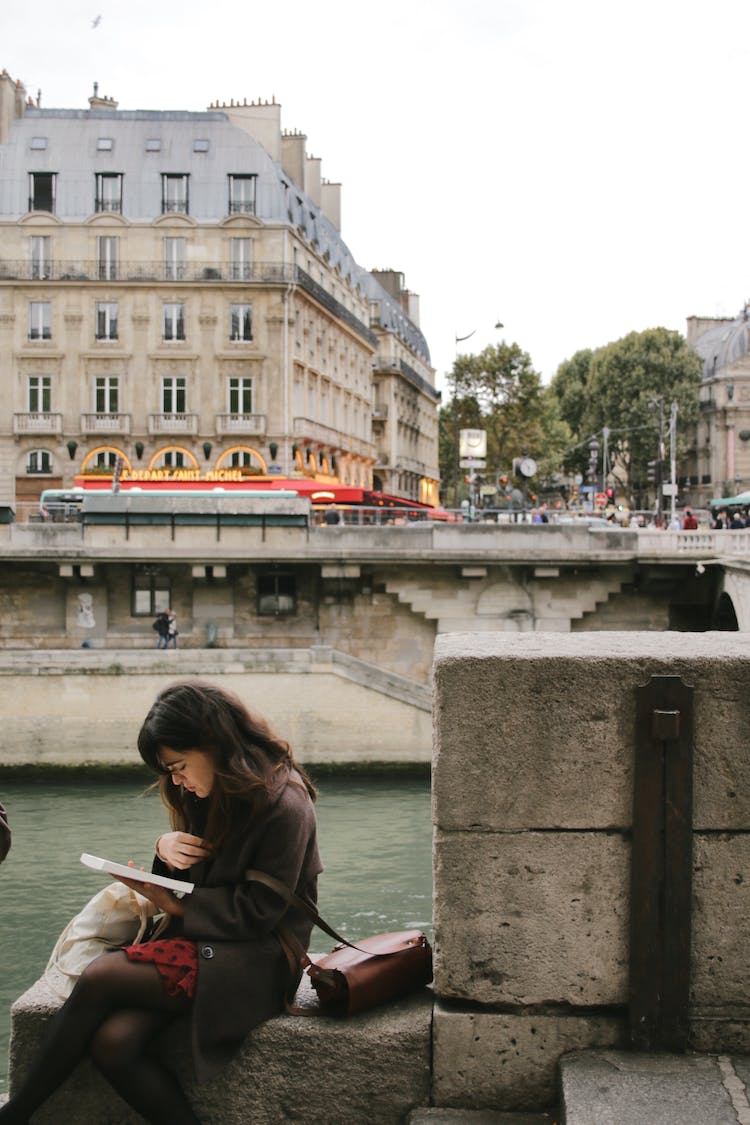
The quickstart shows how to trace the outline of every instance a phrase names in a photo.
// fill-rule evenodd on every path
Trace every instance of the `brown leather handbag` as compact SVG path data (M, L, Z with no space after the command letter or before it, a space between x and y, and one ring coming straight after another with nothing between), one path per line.
M300 968L305 969L317 994L321 1010L331 1015L346 1016L361 1012L406 995L429 984L433 978L431 946L425 934L417 929L376 935L351 943L332 929L310 905L296 895L277 879L257 870L248 870L245 874L246 879L259 882L277 892L289 905L293 905L311 918L315 924L339 943L332 951L313 962L296 937L284 926L277 927L276 933L288 959L295 980ZM288 1007L293 1014L312 1014L312 1010Z

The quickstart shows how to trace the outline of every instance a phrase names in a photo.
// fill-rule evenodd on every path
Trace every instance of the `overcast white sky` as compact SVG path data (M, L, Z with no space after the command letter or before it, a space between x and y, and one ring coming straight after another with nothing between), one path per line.
M236 0L184 0L166 5L142 0L39 0L1 5L2 66L48 106L85 108L94 81L123 108L204 110L212 100L275 98L282 103L282 128L302 130L327 179L343 183L343 237L363 267L400 269L421 300L421 319L441 388L455 356L455 337L476 333L459 348L474 351L503 338L520 344L547 381L561 361L583 347L598 347L629 332L659 325L684 331L688 315L736 315L750 295L745 259L748 200L747 56L750 39L750 2L739 0L407 0L240 3Z

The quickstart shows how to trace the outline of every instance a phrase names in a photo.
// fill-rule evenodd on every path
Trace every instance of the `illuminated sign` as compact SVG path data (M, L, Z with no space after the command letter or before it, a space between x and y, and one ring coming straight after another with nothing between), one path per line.
M120 477L120 481L132 481L153 482L157 481L176 482L190 482L201 481L216 482L233 481L240 482L248 480L249 474L240 468L220 469L203 472L199 470L179 468L165 468L154 470L123 470Z

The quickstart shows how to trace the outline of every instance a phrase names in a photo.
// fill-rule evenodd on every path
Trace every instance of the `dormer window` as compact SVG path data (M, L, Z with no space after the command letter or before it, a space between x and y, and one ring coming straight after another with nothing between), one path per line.
M177 213L188 214L188 190L189 176L185 174L166 174L162 175L162 213Z
M29 177L29 211L43 211L54 213L55 207L55 173L45 172L30 172Z
M230 174L228 178L229 182L229 199L228 214L255 214L256 206L256 176L248 174Z
M95 210L99 212L103 211L121 213L122 209L122 185L123 175L119 173L97 173L96 178L96 191Z

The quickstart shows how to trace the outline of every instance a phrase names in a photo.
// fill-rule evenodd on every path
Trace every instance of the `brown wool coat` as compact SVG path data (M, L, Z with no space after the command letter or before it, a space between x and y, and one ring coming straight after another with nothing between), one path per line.
M285 991L291 986L288 962L272 931L286 912L286 904L272 891L243 877L248 868L258 869L276 877L312 904L317 901L317 876L322 869L317 843L314 806L304 787L291 781L259 820L247 815L213 858L194 865L184 876L196 884L193 893L184 897L185 914L179 930L198 945L198 974L191 1015L191 1042L196 1075L200 1083L210 1078L235 1055L249 1030L284 1010ZM284 920L307 949L313 923L300 913L290 909ZM153 868L154 872L175 875L156 857Z

